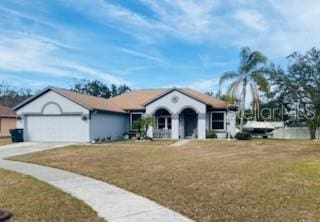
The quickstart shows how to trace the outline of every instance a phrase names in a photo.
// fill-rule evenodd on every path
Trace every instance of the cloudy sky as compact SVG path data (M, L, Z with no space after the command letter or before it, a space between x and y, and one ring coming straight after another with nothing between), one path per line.
M281 63L287 55L296 50L303 51L315 46L320 46L320 1L316 0L161 0L52 0L48 1L38 0L0 0L0 79L16 86L36 89L49 85L69 87L74 78L98 79L110 83L120 84L125 83L134 88L143 88L177 86L188 86L204 91L217 89L217 81L222 72L237 69L239 49L243 46L249 46L264 53L272 60Z

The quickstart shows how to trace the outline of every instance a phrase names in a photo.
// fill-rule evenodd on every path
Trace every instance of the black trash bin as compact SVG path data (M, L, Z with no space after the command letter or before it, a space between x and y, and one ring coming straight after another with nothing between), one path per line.
M23 136L23 129L21 129L15 128L17 129L12 129L10 130L11 138L12 142L22 142L24 141Z

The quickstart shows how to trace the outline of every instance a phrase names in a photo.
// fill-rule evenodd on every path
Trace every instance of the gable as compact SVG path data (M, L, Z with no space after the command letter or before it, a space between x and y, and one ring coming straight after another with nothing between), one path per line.
M146 109L147 113L152 113L156 112L159 108L163 108L167 109L170 113L180 113L183 109L190 108L194 110L199 113L205 113L206 111L206 104L191 97L183 93L178 90L172 90L172 91L154 100L146 105Z
M82 106L63 96L51 90L48 90L42 94L36 97L35 97L31 100L17 108L17 112L18 114L27 113L37 113L50 114L73 113L88 113L89 109Z
M169 94L174 91L177 91L201 103L205 104L214 108L222 109L226 109L229 107L228 106L227 102L223 101L203 93L187 88L174 88L165 91L161 94L159 96L155 97L148 101L144 104L145 106Z

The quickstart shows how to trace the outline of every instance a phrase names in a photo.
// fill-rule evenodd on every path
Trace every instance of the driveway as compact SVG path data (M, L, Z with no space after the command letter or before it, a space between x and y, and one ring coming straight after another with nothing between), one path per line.
M26 142L22 143L16 143L5 145L0 147L0 160L12 156L25 154L35 152L61 147L71 144L69 143L68 143L48 142Z
M15 161L3 160L11 156L30 153L45 150L52 149L64 146L69 144L63 143L25 142L27 143L22 143L12 144L1 147L0 152L0 167L9 170L32 176L62 190L83 201L95 210L99 216L110 222L147 222L151 221L158 222L165 222L169 221L174 222L190 222L191 220L150 200L107 183L66 171L43 166Z

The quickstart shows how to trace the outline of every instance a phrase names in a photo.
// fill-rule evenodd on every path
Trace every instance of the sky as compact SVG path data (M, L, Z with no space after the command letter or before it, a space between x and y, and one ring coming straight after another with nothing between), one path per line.
M167 87L189 87L202 91L217 91L219 76L226 71L237 70L241 46L248 46L265 54L270 60L282 64L288 55L294 51L304 52L314 46L318 47L320 42L320 1L316 0L155 0L52 0L48 1L38 0L0 0L0 80L17 87L40 89L49 85L69 88L76 79L86 78L92 80L97 79L109 84L128 84L132 89Z

